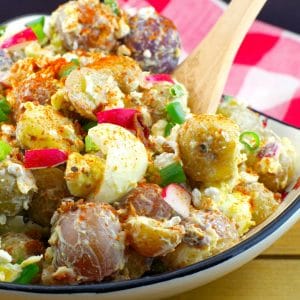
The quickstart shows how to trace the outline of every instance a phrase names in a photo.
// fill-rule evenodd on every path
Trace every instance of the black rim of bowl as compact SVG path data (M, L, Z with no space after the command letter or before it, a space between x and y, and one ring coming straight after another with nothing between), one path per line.
M262 229L248 238L231 248L217 255L181 269L156 275L148 276L137 279L113 282L106 282L82 285L56 286L32 285L23 285L10 283L0 282L0 290L41 294L68 294L91 293L105 293L114 292L131 289L156 284L186 276L214 267L227 261L258 244L277 230L288 220L300 210L300 195L299 197L279 215ZM251 109L261 115L287 126L297 129L299 128L283 122L257 111L253 109Z

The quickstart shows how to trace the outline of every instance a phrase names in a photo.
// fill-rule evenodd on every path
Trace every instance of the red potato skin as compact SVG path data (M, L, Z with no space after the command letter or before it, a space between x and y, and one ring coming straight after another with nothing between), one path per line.
M55 280L66 280L66 278L73 284L87 282L100 282L106 277L123 268L124 264L124 239L120 224L115 211L110 205L102 203L76 203L71 202L62 204L54 221L52 236L49 241L52 247L54 253L52 265L56 271L52 276ZM66 267L69 271L67 275L57 271L58 267ZM68 275L73 274L73 276Z
M154 219L159 220L169 219L172 215L172 209L162 197L162 189L157 184L147 183L140 183L138 187L133 190L126 196L120 206L127 208L129 215L136 215L149 217Z

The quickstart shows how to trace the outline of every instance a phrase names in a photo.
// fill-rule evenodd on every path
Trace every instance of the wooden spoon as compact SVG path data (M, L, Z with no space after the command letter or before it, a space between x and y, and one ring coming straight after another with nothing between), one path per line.
M185 85L190 95L189 105L193 113L215 113L219 104L229 72L236 54L247 32L267 0L232 0L225 12L204 39L200 43L194 51L188 56L184 62L177 67L173 74L177 80Z

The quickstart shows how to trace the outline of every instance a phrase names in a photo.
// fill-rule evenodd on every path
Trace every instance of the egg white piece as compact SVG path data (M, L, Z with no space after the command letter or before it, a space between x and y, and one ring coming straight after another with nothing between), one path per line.
M89 200L100 202L107 202L111 203L119 199L136 186L139 181L143 178L146 172L148 164L148 158L146 149L143 143L134 135L129 131L120 126L106 123L104 124L99 124L89 130L88 135L92 140L100 149L100 153L105 159L106 163L102 182L97 191L89 195Z

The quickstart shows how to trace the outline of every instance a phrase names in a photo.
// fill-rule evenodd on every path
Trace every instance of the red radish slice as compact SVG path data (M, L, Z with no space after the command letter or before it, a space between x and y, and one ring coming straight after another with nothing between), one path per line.
M24 164L25 168L30 169L48 168L57 166L58 165L65 163L68 157L66 153L60 150L56 149L40 149L36 150L29 150L25 151Z
M27 28L19 32L3 41L3 42L0 47L2 49L6 49L18 46L20 46L25 43L38 40L35 34L31 28Z
M134 120L135 116L138 112L137 110L133 109L125 109L121 108L119 109L115 109L104 111L103 111L96 113L96 116L99 124L104 123L109 123L121 126L125 128L130 130L134 130Z
M175 83L171 76L172 75L166 74L154 74L146 76L146 81L147 81L151 83L168 82L173 84Z
M174 211L184 218L188 217L190 212L191 196L184 188L177 184L173 184L175 183L169 185L162 190L162 196L167 203L171 206Z

